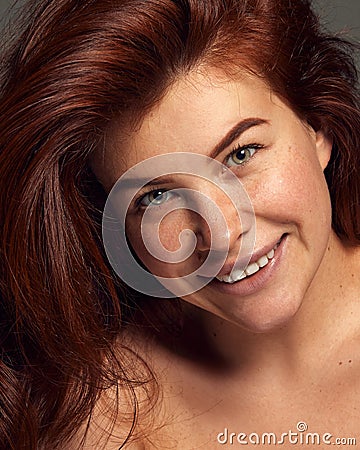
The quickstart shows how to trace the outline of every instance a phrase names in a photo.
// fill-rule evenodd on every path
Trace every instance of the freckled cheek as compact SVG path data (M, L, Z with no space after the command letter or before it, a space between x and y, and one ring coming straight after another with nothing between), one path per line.
M180 240L180 236L182 232L188 232L182 237L186 241L189 231L195 233L197 226L197 219L191 211L184 209L177 211L173 211L163 218L158 227L159 238L161 243L166 250L173 252L178 251L181 245Z
M158 259L158 255L151 254L149 250L145 245L147 237L144 238L138 231L134 232L128 232L127 235L133 252L141 263L143 265L152 273L159 276L165 276L173 271L173 267L169 264ZM167 242L163 239L161 239L165 249L168 251L172 251ZM159 250L157 245L155 252Z
M135 248L146 248L140 245L145 240L153 240L156 236L163 246L170 251L175 251L179 246L179 242L178 237L182 229L188 228L188 223L182 211L173 211L166 215L160 220L155 220L151 219L143 220L142 218L138 219L129 220L126 225L126 233L131 244Z
M269 168L263 172L257 179L250 180L245 187L252 202L256 214L268 213L269 211L280 218L284 221L291 221L291 216L307 213L312 214L312 213L321 214L321 209L323 209L325 215L328 214L328 189L321 170L302 163L292 166L285 164L276 168Z
M196 223L194 217L185 210L173 211L163 218L160 223L155 223L147 224L141 233L141 220L137 221L129 222L127 229L127 235L130 243L137 256L148 269L156 275L171 275L179 270L182 272L182 263L176 264L170 264L166 252L176 252L182 247L179 238L182 230L190 230L195 231ZM155 254L150 253L146 244L151 242L155 250ZM186 249L186 240L185 242L185 251Z

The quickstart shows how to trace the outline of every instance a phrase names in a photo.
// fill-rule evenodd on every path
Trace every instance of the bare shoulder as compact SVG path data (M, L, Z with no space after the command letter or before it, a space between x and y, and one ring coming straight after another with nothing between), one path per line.
M199 355L196 360L185 355L180 340L173 339L135 327L127 329L125 334L120 337L116 350L125 367L132 367L133 384L120 383L103 391L98 400L90 421L82 427L75 439L66 450L93 450L116 450L120 449L137 450L149 450L190 448L194 445L205 446L209 444L207 426L199 423L199 417L207 417L206 412L213 409L217 400L213 394L213 384L210 385L206 370L200 370ZM196 440L192 434L194 423L204 428ZM196 344L198 337L192 341L191 347L197 355Z
M128 329L119 339L114 351L125 371L118 374L118 383L111 385L100 393L91 417L78 431L74 437L63 450L117 450L121 449L132 450L152 450L165 448L163 433L158 431L164 426L163 416L163 391L160 387L163 380L163 372L161 368L166 366L166 358L165 354L150 335L142 332L138 329Z

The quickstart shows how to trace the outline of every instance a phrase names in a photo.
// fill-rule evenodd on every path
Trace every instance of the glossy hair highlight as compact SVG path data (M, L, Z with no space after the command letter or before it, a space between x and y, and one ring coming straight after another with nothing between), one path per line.
M89 159L94 149L103 144L107 128L115 121L139 121L162 97L177 78L202 65L219 68L232 76L245 69L260 76L304 119L316 129L323 129L333 141L332 157L326 172L333 208L333 226L340 238L358 246L360 238L360 119L356 69L352 57L352 47L346 41L323 32L308 0L29 0L21 31L2 60L0 100L0 297L1 354L0 367L0 447L11 449L61 448L90 417L100 392L112 386L131 393L134 414L127 430L132 434L137 412L136 386L149 386L149 400L156 385L150 368L126 346L115 356L115 344L128 323L139 323L136 311L141 309L141 301L117 280L106 261L100 237L101 209L103 194L89 167Z

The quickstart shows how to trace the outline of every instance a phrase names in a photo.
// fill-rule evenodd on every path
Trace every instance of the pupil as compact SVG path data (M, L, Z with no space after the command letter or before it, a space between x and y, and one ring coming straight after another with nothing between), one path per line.
M166 198L166 191L160 190L155 190L157 191L153 191L151 195L151 202L155 204L159 204L163 202Z
M245 156L245 152L243 149L241 150L236 153L236 157L238 160L242 160L245 159L246 155Z
M155 191L153 195L154 199L156 199L161 196L163 195L163 191L162 190L158 190L156 191Z

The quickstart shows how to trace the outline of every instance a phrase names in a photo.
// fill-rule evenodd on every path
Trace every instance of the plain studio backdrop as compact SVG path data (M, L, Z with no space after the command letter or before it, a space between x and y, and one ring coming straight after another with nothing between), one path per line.
M360 42L360 0L314 0L315 5L323 18L324 23L326 23L329 29L337 31L346 31L354 39ZM0 0L0 28L5 27L8 19L11 14L10 6L14 4L14 0ZM16 8L20 6L23 2L18 0Z

